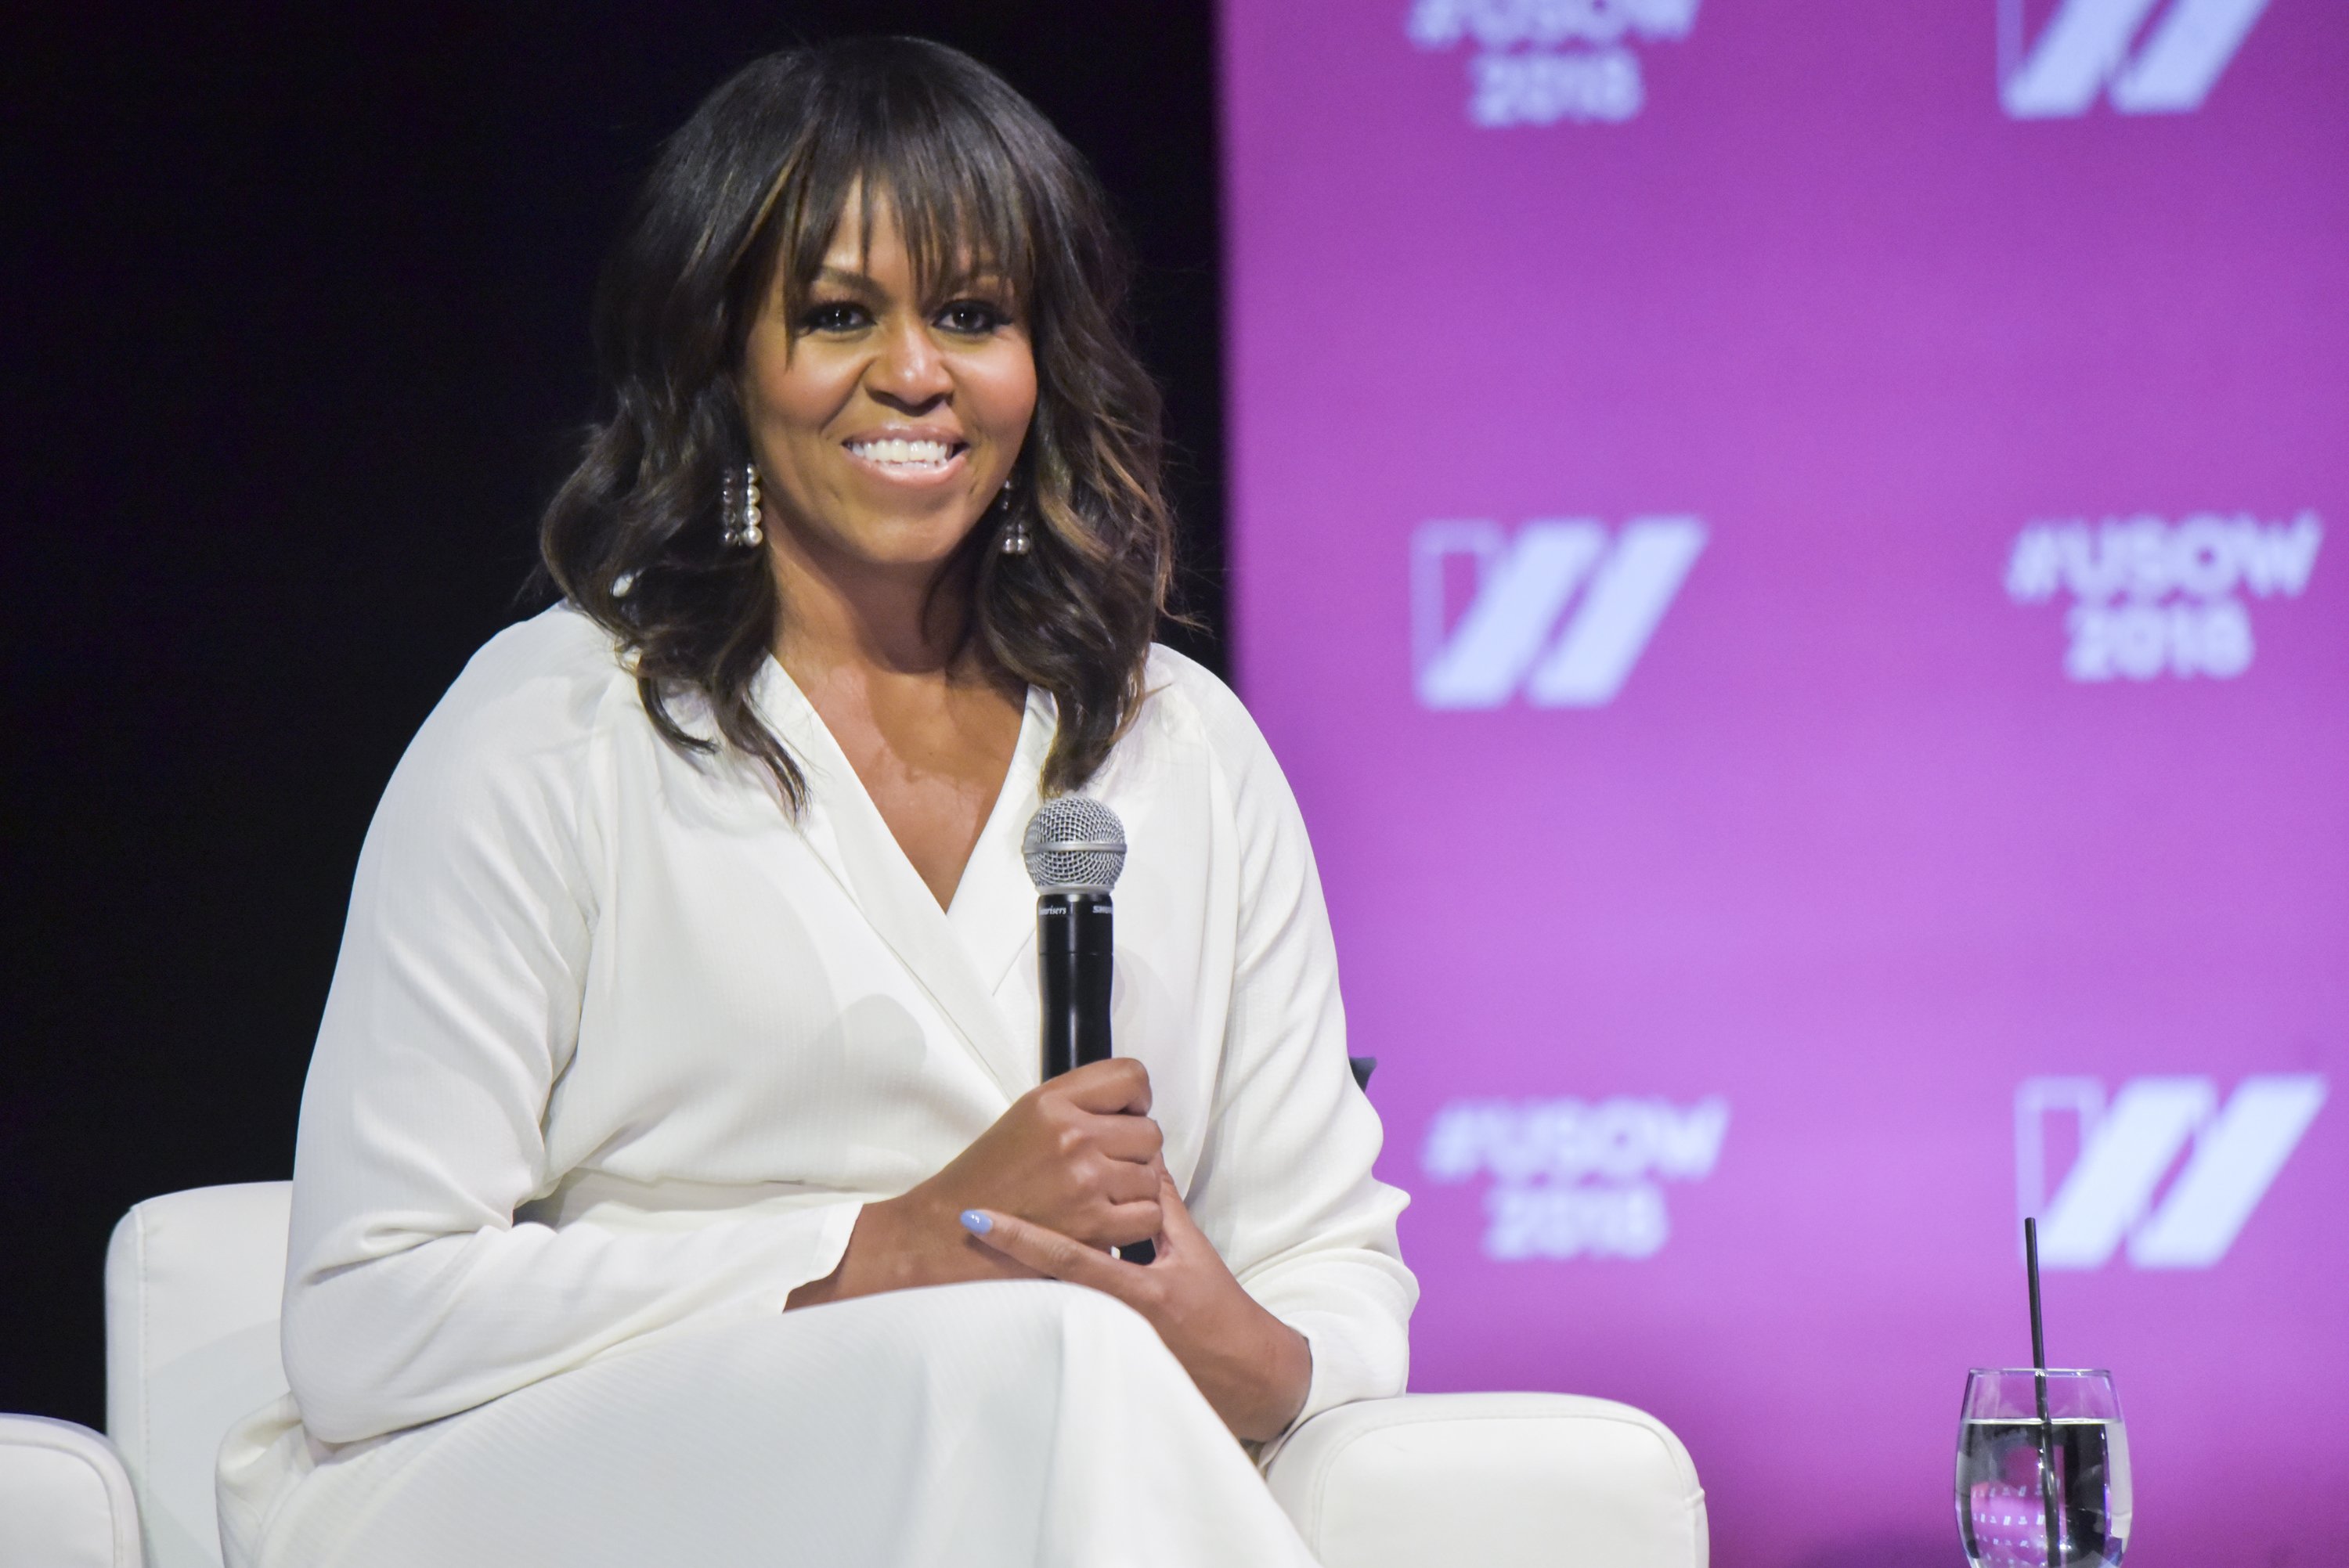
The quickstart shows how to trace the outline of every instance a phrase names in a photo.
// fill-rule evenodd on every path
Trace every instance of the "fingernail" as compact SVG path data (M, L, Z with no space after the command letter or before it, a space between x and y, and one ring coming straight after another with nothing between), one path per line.
M962 1212L959 1217L960 1223L974 1235L985 1235L991 1230L992 1222L990 1217L981 1211L970 1210Z

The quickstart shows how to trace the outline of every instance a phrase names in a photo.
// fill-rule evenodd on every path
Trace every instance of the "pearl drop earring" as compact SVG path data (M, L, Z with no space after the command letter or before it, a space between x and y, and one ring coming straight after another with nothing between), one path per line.
M732 547L756 548L763 542L761 521L762 500L759 474L755 464L745 463L738 475L728 473L721 486L721 509L724 543Z
M1011 512L1013 489L1011 480L1006 480L996 508L1009 519L997 547L1002 554L1009 556L1021 556L1030 552L1031 542L1024 519Z

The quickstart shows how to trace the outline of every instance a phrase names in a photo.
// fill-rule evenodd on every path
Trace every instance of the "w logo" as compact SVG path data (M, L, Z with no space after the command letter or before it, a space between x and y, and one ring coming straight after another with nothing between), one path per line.
M2019 1198L2023 1213L2039 1213L2040 1261L2050 1268L2092 1269L2103 1266L2126 1238L2130 1263L2140 1268L2209 1268L2220 1260L2282 1167L2325 1099L2325 1079L2313 1074L2247 1077L2221 1109L2211 1080L2201 1078L2147 1078L2130 1080L2106 1106L2102 1084L2090 1078L2033 1078L2023 1083L2016 1097ZM2076 1119L2078 1156L2051 1200L2044 1193L2049 1118L2067 1114ZM2183 1152L2187 1159L2157 1203L2155 1194Z
M2059 0L2034 44L2024 47L2026 0L1999 0L1999 51L2002 101L2008 114L2020 119L2081 115L2108 86L2113 107L2124 113L2183 112L2198 108L2229 64L2268 0ZM2133 53L2140 32L2156 11L2162 13Z
M1599 523L1583 519L1528 521L1511 541L1488 521L1439 521L1422 525L1413 536L1412 563L1415 686L1421 703L1436 709L1477 709L1502 707L1520 686L1535 707L1602 707L1617 695L1703 546L1706 530L1691 517L1661 517L1632 520L1612 543ZM1464 556L1474 564L1473 593L1456 623L1447 625L1447 567ZM1561 614L1587 583L1579 603L1560 625Z

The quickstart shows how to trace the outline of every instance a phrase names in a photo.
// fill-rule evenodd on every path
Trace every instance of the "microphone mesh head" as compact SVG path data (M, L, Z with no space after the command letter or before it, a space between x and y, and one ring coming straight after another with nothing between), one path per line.
M1046 802L1034 816L1024 833L1022 848L1026 867L1038 892L1111 892L1121 875L1127 849L1123 826L1115 813L1097 799L1081 796L1062 796Z

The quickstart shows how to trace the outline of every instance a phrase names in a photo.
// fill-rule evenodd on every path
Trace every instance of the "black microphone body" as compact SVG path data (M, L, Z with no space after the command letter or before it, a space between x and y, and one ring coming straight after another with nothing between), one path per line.
M1110 894L1123 870L1127 847L1123 825L1106 804L1083 796L1062 796L1041 806L1023 834L1021 855L1039 894L1037 911L1041 1078L1048 1079L1112 1056L1111 1004L1114 962L1113 907ZM1145 1265L1154 1259L1154 1245L1144 1241L1114 1250L1124 1260Z
M1113 904L1108 893L1086 892L1048 892L1039 895L1037 910L1042 1078L1050 1079L1080 1066L1108 1058L1112 1053L1110 1004L1113 966Z
M1037 910L1041 1073L1046 1079L1112 1056L1111 1001L1114 958L1113 902L1106 892L1047 892L1039 894ZM1154 1260L1154 1243L1146 1240L1116 1249L1121 1259L1145 1266Z

